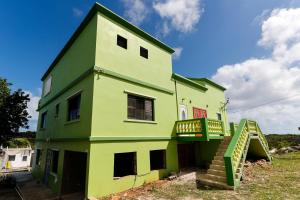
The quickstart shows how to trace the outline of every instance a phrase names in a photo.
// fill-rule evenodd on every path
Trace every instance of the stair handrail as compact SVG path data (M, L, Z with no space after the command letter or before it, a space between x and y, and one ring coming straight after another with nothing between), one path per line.
M258 124L256 124L257 126L257 131L258 129L257 134L258 132L259 136L263 143L266 148L266 150L270 151L269 150L269 148L267 140L265 136L261 130Z
M246 146L248 138L250 137L250 133L255 133L259 136L258 137L261 142L263 147L268 155L269 157L269 150L268 143L265 136L261 130L257 122L252 120L242 119L237 129L234 133L232 138L224 155L224 160L226 169L227 181L228 185L235 186L235 175L237 171L239 163L241 162L241 160L245 146Z
M228 147L224 155L224 159L226 170L227 177L227 181L228 185L233 186L235 185L235 174L238 166L240 162L245 145L249 136L248 126L248 122L246 119L242 119L228 146Z

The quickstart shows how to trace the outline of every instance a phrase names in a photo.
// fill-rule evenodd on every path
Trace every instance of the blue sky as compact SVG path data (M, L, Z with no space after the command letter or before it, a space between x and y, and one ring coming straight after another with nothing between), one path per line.
M242 64L251 59L273 58L275 46L271 47L267 44L258 46L258 42L263 39L262 23L276 14L271 11L283 9L297 9L300 5L296 0L270 0L266 1L256 0L228 0L224 1L210 0L170 0L158 0L154 1L146 0L99 0L99 2L121 16L135 23L145 31L157 37L170 46L181 50L180 56L173 60L173 71L189 77L208 77L229 87L228 95L233 98L231 109L236 110L241 109L249 109L254 106L277 99L282 95L289 96L289 94L274 95L270 100L262 90L263 98L258 101L254 99L249 108L244 94L240 96L233 94L232 84L235 77L224 80L224 74L217 72L218 69L228 69L223 66L228 65L234 70L238 70L237 64ZM14 88L21 88L32 93L32 98L40 95L41 82L40 78L83 19L95 1L87 0L65 0L37 1L0 1L0 76L6 78L14 84ZM178 5L185 5L186 10L191 9L187 15L180 9L175 13L169 10L171 5L171 10L178 9ZM277 131L287 132L295 129L296 124L292 124L293 128L287 130L279 126L271 131ZM270 119L261 119L266 127ZM250 113L241 112L243 114L255 117ZM172 19L178 17L178 21L173 23ZM241 113L237 116L233 113L233 119L239 117ZM195 15L189 16L194 11ZM253 85L257 81L253 79ZM184 17L180 16L181 11ZM288 70L292 67L288 66Z

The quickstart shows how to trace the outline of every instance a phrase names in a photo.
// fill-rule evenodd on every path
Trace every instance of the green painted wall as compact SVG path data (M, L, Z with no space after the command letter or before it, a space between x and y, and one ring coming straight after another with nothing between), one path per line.
M158 141L138 142L134 142L104 143L92 143L90 151L90 160L88 197L96 197L106 195L117 192L123 191L129 189L133 187L139 186L145 183L156 180L168 174L172 171L177 171L177 157L175 156L177 151L176 141L171 142L165 141L162 142ZM137 152L137 175L126 176L118 179L113 180L114 162L114 153L118 153L121 152ZM166 160L167 170L158 170L150 171L149 150L157 150L159 149L166 149Z
M91 73L83 78L80 82L73 84L72 82L89 69L95 65L96 27L97 18L95 16L85 28L53 69L48 76L52 76L52 83L50 93L45 96L42 96L39 107L43 107L39 111L39 116L37 132L37 139L50 139L51 142L43 142L38 140L35 147L43 150L41 158L41 165L35 168L33 173L38 179L42 180L44 173L45 164L47 149L52 148L59 150L59 166L57 175L51 174L49 178L49 185L55 193L60 193L62 174L64 150L71 150L89 152L89 143L75 142L76 143L68 142L52 142L51 139L56 138L76 138L89 137L91 132L92 98L94 75ZM81 105L80 120L71 122L67 122L67 99L71 96L81 91ZM47 111L46 129L40 129L41 114L46 111ZM60 110L57 119L55 116L55 106L59 103L60 105ZM57 95L66 88L69 88L60 95Z
M46 127L44 130L40 130L40 120L38 123L38 131L37 138L54 137L71 137L88 136L90 135L91 123L92 99L93 75L88 76L83 80L77 84L72 86L71 88L61 95L54 99L51 99L76 79L95 64L95 52L96 30L97 17L94 17L78 37L70 48L58 63L48 76L52 76L52 83L50 93L49 93L41 98L39 106L42 106L50 101L48 105L39 110L39 119L41 118L41 114L47 111L47 118ZM79 91L82 91L81 104L82 109L80 121L75 123L67 123L67 98ZM60 112L58 118L54 118L55 112L55 106L59 103L60 105Z
M49 180L48 184L49 186L55 194L60 194L63 174L63 170L64 152L65 150L72 151L84 152L89 153L89 150L90 146L89 142L58 142L54 143L42 142L37 142L36 145L36 149L40 149L42 152L41 158L41 162L40 166L35 166L34 171L33 169L33 174L36 179L42 182L45 171L46 154L48 149L53 150L59 150L59 155L58 170L57 174L50 172ZM87 175L89 172L89 168L87 164ZM88 158L89 160L89 156L87 156ZM87 163L89 163L88 160Z
M216 113L220 111L226 124L226 114L219 109L225 101L224 92L210 85L206 85L207 91L203 91L181 82L176 81L177 89L175 85L175 81L171 79L172 75L172 61L171 54L149 42L123 27L98 13L92 19L73 44L50 73L52 80L51 92L41 99L40 117L43 112L47 111L47 121L45 130L38 130L37 139L49 139L50 141L37 140L37 148L43 148L41 167L35 167L34 174L40 180L44 172L47 148L52 148L60 151L58 176L52 175L49 184L55 193L60 193L64 155L65 150L88 152L88 156L86 196L101 196L139 186L147 182L159 179L173 171L178 171L177 142L169 139L175 136L174 128L175 122L178 118L177 113L177 103L187 105L189 117L193 119L192 106L207 109L209 118L217 119ZM154 122L149 122L127 119L127 93L132 93L154 98ZM133 152L137 152L137 176L127 176L117 180L113 180L114 153L125 152ZM83 74L94 65L124 75L174 92L165 92L99 73L91 72L76 84L71 82ZM67 98L80 91L81 95L80 121L67 122ZM167 149L167 168L163 170L150 171L149 150ZM128 50L124 49L116 45L117 34L128 39ZM149 50L149 59L145 59L139 55L140 45ZM60 112L58 118L54 118L56 103L60 103ZM71 138L83 139L81 142L72 142ZM204 154L210 148L199 150ZM111 141L99 141L109 137ZM60 142L54 142L59 138L64 139ZM122 141L126 136L128 141ZM129 137L135 138L130 141ZM176 89L178 94L176 99ZM62 91L62 95L57 95Z
M217 119L217 113L220 113L222 116L222 120L224 123L226 127L224 128L228 131L227 135L229 135L229 127L227 119L227 114L225 110L221 109L225 102L225 98L224 91L221 90L211 85L205 83L205 87L208 89L205 91L201 90L179 81L176 81L177 97L178 105L184 105L187 107L188 113L188 118L191 119L193 118L193 107L196 107L201 108L207 110L207 117L211 119Z
M160 48L146 41L134 33L123 27L99 13L98 16L96 58L96 65L128 76L142 80L146 82L153 83L162 87L173 89L174 87L170 81L172 73L172 59L171 54ZM128 48L126 49L120 47L116 45L118 34L127 39ZM148 49L149 58L146 59L140 56L140 46Z

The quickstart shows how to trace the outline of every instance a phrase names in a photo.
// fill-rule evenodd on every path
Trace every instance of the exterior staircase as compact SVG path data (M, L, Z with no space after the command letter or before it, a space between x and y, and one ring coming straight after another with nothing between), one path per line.
M224 155L231 140L231 137L224 137L224 138L220 144L218 149L206 174L200 174L197 178L197 183L200 185L215 187L223 189L232 189L234 188L228 185L227 184L226 171L224 159Z
M238 124L231 124L231 137L225 137L220 144L218 149L206 174L200 174L197 178L197 183L200 185L206 185L223 189L234 189L239 186L241 178L243 174L243 169L249 148L250 142L253 140L257 145L251 149L253 153L265 158L269 161L272 159L269 153L269 149L267 141L258 124L254 121L244 119Z

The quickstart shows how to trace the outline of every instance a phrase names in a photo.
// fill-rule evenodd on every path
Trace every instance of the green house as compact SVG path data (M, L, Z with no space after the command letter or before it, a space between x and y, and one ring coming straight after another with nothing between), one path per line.
M157 180L192 167L206 169L207 173L198 177L200 183L232 188L238 187L243 165L246 156L264 157L270 160L267 143L257 123L246 119L241 120L240 124L229 124L226 112L225 88L205 78L187 78L172 72L172 57L173 49L99 4L95 4L83 21L42 77L43 85L43 92L38 108L39 113L38 130L36 140L36 159L34 165L34 176L52 189L58 196L79 191L86 197L99 197L119 192Z

